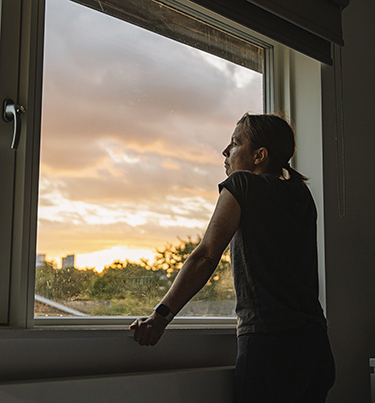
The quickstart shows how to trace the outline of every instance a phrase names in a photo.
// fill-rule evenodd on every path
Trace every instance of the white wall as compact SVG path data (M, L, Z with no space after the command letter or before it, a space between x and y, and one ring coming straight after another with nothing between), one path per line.
M375 2L371 0L351 0L350 5L343 11L343 23L345 46L342 51L343 69L343 104L344 142L345 146L344 159L346 196L341 198L341 204L346 201L346 214L340 217L339 210L338 178L336 130L333 69L326 66L322 67L323 119L323 137L325 234L327 311L331 341L337 365L337 379L336 384L327 401L338 403L368 403L370 399L370 381L369 358L375 356L375 110L375 55L374 51L375 39Z
M293 161L295 168L308 178L307 184L311 190L318 212L317 224L318 258L319 278L320 300L324 310L326 305L325 280L324 222L323 183L323 160L322 137L321 108L321 64L314 60L297 52L291 52L289 65L290 76L291 117L296 129L296 141L297 151Z

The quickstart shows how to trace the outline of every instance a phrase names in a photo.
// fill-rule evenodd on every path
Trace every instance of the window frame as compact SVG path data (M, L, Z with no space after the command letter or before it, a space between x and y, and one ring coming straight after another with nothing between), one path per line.
M39 166L40 118L43 54L44 0L31 0L23 2L21 36L19 43L20 55L20 86L18 102L28 107L23 126L21 140L16 160L17 189L14 196L14 231L9 235L12 240L12 252L10 294L10 322L0 328L0 346L5 353L0 366L0 377L3 383L28 380L106 376L113 374L139 374L181 370L193 371L199 368L232 368L235 361L237 344L235 326L230 324L226 328L220 323L205 325L203 321L185 326L173 324L168 326L160 342L152 349L139 346L132 340L132 332L126 328L123 318L105 318L103 323L74 320L67 324L64 318L49 318L39 323L33 320L34 298L34 278L36 247L36 224ZM254 37L260 38L269 44L265 75L268 81L265 91L270 91L265 112L280 111L295 120L297 134L309 139L305 147L311 155L311 143L318 148L318 154L297 161L296 168L311 175L312 188L320 215L318 223L318 239L321 294L325 292L323 198L322 145L321 87L320 64L277 43L254 33ZM21 3L21 0L0 0L0 3ZM242 29L235 24L231 24L233 29ZM213 15L218 20L226 20L219 16Z
M14 203L13 240L10 290L9 327L34 329L49 328L102 328L122 328L129 325L134 317L81 317L77 318L65 317L33 317L34 301L36 242L40 142L42 84L43 76L43 49L45 0L32 0L23 4L20 50L20 99L23 96L28 107L27 119L23 125L20 148L17 152ZM236 35L252 41L265 49L264 94L264 111L268 113L276 110L283 111L287 114L290 109L290 74L288 63L289 49L242 26L197 5L184 0L163 0L165 4L183 11ZM210 328L216 329L235 328L236 318L222 317L218 318L196 317L192 318L176 317L169 328Z

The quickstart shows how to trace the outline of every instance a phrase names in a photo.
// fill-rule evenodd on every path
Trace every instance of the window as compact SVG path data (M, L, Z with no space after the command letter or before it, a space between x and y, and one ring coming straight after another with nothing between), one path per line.
M41 152L39 194L35 316L100 316L119 315L132 316L148 314L168 288L183 262L202 236L218 195L217 184L225 178L221 153L228 141L236 121L246 111L262 113L265 102L265 51L263 47L224 30L152 1L129 2L126 12L113 11L119 19L66 0L47 0L45 35ZM234 317L234 296L228 252L226 253L208 284L181 312L182 316ZM163 18L163 22L144 20L151 7L153 18Z
M39 317L33 319L37 209L38 199L40 114L43 60L43 16L44 0L2 0L0 19L1 26L0 47L0 91L2 100L9 97L28 110L23 116L20 143L17 152L10 149L13 125L0 119L0 154L2 199L0 250L1 268L0 319L4 329L11 328L17 330L2 330L0 340L3 351L8 351L3 360L2 373L4 380L17 380L127 373L138 373L146 371L175 370L188 368L230 366L234 363L236 353L235 318L176 318L173 325L169 326L158 349L136 349L130 331L125 330L130 318L66 317L61 318ZM264 48L263 84L265 111L280 110L295 118L296 130L299 135L297 169L309 175L318 210L323 212L321 90L320 63L251 32L238 25L197 7L187 10L193 3L178 0L183 11L196 17L204 15L205 20L237 38L244 38ZM321 278L324 282L324 251L323 216L321 212L319 230ZM83 0L92 5L105 3L94 0ZM117 4L131 4L131 1L111 1ZM223 138L224 144L229 140L226 129ZM63 258L76 251L66 250ZM167 0L169 4L177 4L177 0ZM178 29L169 23L172 32ZM194 328L186 331L184 324ZM227 130L233 129L231 120ZM44 329L39 332L29 328ZM207 328L207 322L215 325ZM209 44L214 43L211 36ZM112 2L106 1L106 7Z

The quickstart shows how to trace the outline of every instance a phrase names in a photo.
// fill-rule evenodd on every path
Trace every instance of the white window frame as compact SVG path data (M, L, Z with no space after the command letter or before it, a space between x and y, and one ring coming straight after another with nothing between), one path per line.
M9 313L9 327L20 328L66 327L71 328L108 328L127 327L132 321L133 317L63 317L59 318L43 317L33 318L34 299L37 209L39 170L41 98L43 50L44 0L31 0L23 4L20 50L20 97L28 106L27 118L23 124L21 144L17 152L14 203L14 214ZM281 45L223 17L203 9L199 6L184 0L163 0L166 4L190 14L227 31L264 47L265 53L264 92L265 112L282 111L288 115L290 108L289 50ZM176 317L170 327L182 328L235 328L237 318L192 318Z

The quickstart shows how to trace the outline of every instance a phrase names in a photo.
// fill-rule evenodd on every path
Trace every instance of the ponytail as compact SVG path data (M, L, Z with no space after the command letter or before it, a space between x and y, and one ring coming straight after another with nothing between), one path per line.
M286 170L289 176L288 181L289 179L293 181L300 182L306 181L309 179L303 175L299 172L293 168L291 167L289 163L288 163L283 166L283 170Z

